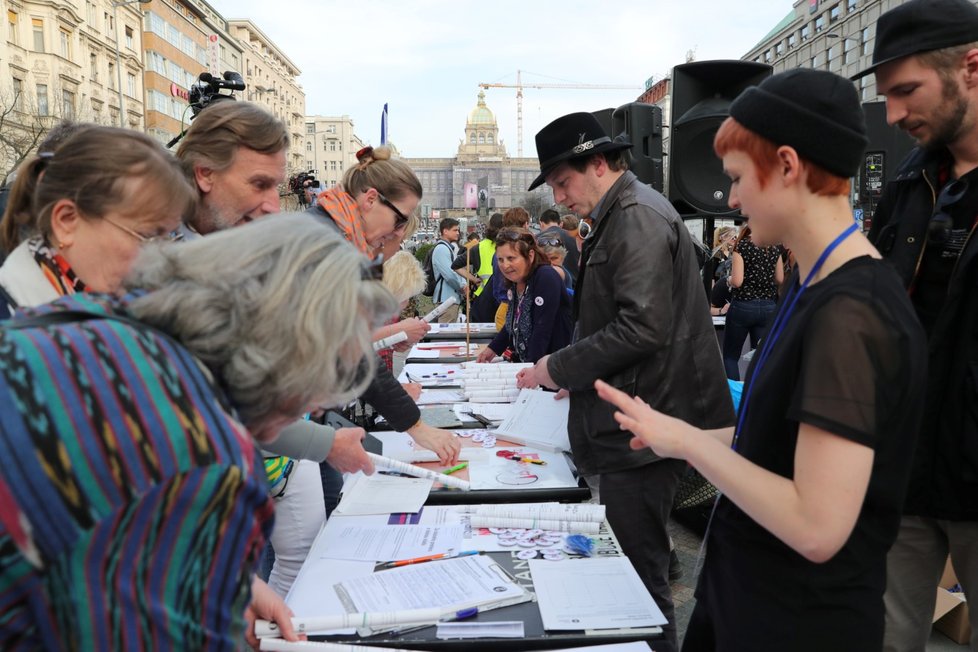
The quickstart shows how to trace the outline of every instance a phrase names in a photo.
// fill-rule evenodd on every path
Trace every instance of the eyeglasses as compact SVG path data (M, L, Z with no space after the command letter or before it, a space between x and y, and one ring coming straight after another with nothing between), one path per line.
M968 189L967 180L957 179L946 184L939 193L932 216L928 224L928 232L927 241L928 245L939 246L943 247L950 240L953 228L953 219L946 209L961 200Z
M361 274L361 280L367 280L382 281L383 277L383 268L384 256L381 252L371 261L362 267Z
M170 242L182 239L182 234L178 229L165 234L147 236L124 225L116 222L106 217L102 217L101 219L115 227L125 232L138 240L142 244L150 244Z
M390 201L381 193L378 190L378 198L380 202L392 210L395 215L395 228L405 225L409 222L409 217L405 215Z

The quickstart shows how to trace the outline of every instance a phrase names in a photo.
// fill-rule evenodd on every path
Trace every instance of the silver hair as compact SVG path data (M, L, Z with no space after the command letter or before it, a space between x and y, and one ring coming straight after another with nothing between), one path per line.
M272 216L188 242L144 248L124 286L129 289L144 289L149 292L130 303L135 317L173 336L207 366L227 392L243 423L252 430L279 416L296 418L311 405L343 405L364 391L373 375L376 356L372 354L371 332L393 314L398 306L381 282L366 280L368 260L332 230L309 214L285 214Z

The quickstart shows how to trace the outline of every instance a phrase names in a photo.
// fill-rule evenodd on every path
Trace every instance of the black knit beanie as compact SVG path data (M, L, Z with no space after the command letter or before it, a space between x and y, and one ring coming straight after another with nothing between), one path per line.
M860 168L863 154L868 144L864 115L855 86L846 79L830 72L807 69L796 69L769 77L759 85L746 89L730 106L730 115L743 126L778 145L791 146L804 158L841 177L848 178L854 176Z

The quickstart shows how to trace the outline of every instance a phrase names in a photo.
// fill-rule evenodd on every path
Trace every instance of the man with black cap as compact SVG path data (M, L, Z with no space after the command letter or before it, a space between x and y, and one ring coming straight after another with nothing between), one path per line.
M666 525L678 482L686 467L683 461L661 459L648 449L631 450L630 436L618 427L612 406L598 398L593 385L598 378L641 398L659 409L704 428L719 428L733 424L732 406L690 235L670 202L627 170L626 143L610 139L591 113L575 113L556 119L535 136L541 171L529 190L545 182L552 187L556 201L582 217L592 217L592 229L583 245L574 301L576 325L575 342L520 373L519 385L564 388L570 392L569 436L575 461L582 474L599 476L600 501L606 505L608 519L624 550L668 620L665 640L655 650L675 650L676 638L672 599L667 577L670 549Z
M886 98L888 122L905 130L919 142L885 190L873 219L870 238L901 275L930 342L927 400L899 535L888 557L885 651L924 650L931 626L936 591L948 554L967 597L978 597L978 235L978 69L978 7L967 0L911 0L883 14L877 24L872 66L856 77L875 72L878 92ZM971 608L972 649L978 650L978 609Z

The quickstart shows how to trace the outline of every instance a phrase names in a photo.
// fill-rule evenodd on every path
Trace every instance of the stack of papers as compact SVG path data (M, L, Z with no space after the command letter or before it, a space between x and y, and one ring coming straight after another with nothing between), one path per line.
M569 407L569 399L555 400L555 394L541 390L522 389L512 407L509 415L496 430L497 437L549 451L570 451L570 446L567 430Z
M595 559L572 559L560 561L530 560L529 565L545 629L549 631L633 628L666 625L666 619L645 587L629 560L624 556Z
M359 473L347 475L344 485L342 497L333 514L340 515L388 514L398 512L418 512L427 499L433 483L431 479L398 477L376 473L369 476Z
M348 613L365 612L392 612L425 608L438 608L447 613L475 607L485 610L531 601L533 595L518 584L516 580L488 556L473 555L404 566L374 573L368 576L348 579L336 585L335 589ZM377 631L360 631L361 635L369 635Z

